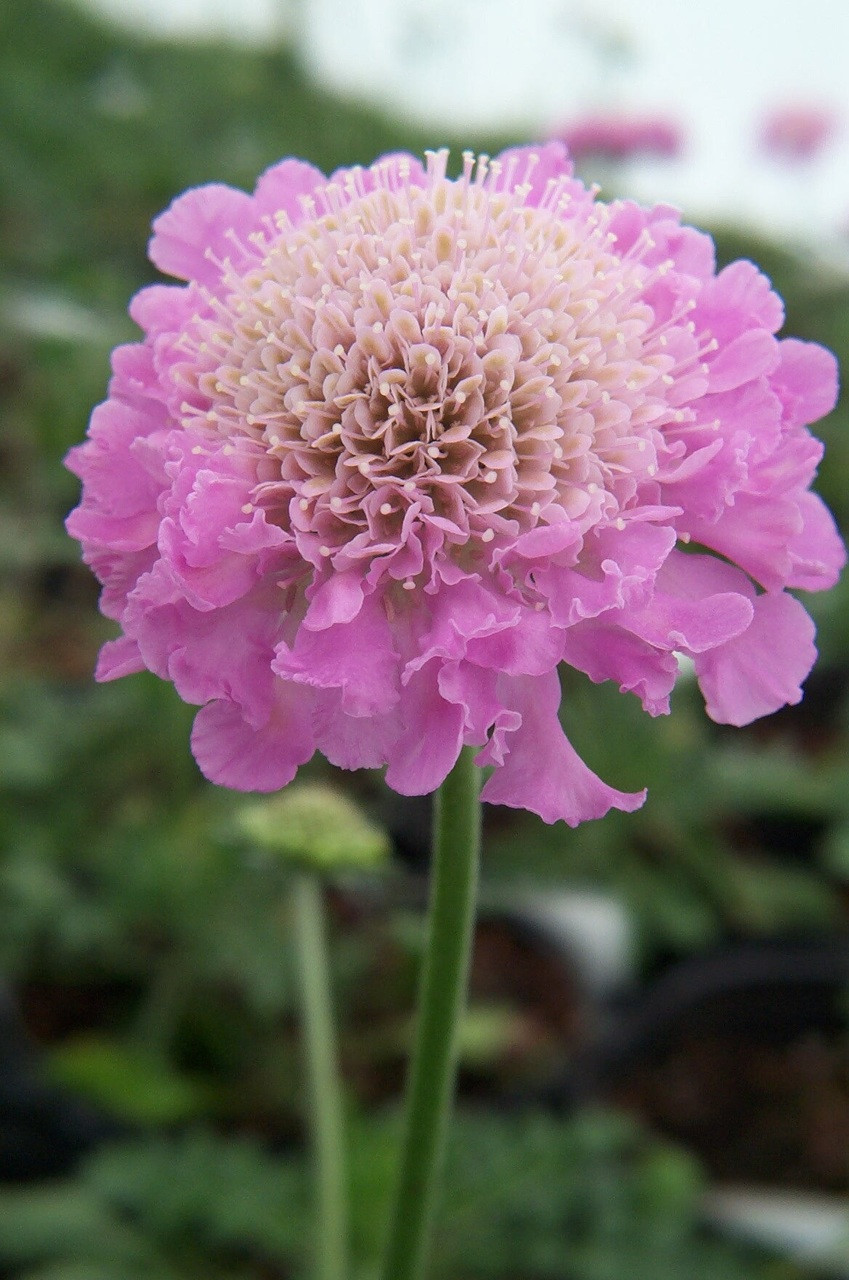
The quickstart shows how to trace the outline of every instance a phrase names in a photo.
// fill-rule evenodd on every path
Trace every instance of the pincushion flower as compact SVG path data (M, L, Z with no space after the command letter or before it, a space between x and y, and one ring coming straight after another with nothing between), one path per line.
M643 116L631 113L604 114L598 113L581 117L565 125L559 132L560 139L566 145L571 156L578 160L592 158L622 161L639 156L654 156L670 159L680 154L683 143L682 130L674 121L662 116Z
M573 824L644 800L606 785L579 759L558 722L560 662L634 693L651 715L667 712L680 654L690 656L713 719L740 725L797 699L815 654L812 621L788 589L820 590L834 583L845 556L831 517L809 487L822 451L806 426L833 408L836 361L820 346L778 337L783 307L765 278L746 260L715 273L713 243L667 208L602 202L573 177L564 147L553 144L465 160L459 178L446 177L446 154L394 155L326 177L306 163L287 159L263 173L252 196L219 184L186 191L155 221L149 256L158 268L185 283L144 288L130 306L145 340L115 350L109 397L93 414L88 441L70 452L68 465L83 480L83 498L67 522L103 587L101 609L123 629L101 652L96 675L105 681L147 667L198 705L192 747L203 773L228 788L280 789L317 750L341 768L386 766L387 783L401 793L436 790L467 743L492 770L482 797Z

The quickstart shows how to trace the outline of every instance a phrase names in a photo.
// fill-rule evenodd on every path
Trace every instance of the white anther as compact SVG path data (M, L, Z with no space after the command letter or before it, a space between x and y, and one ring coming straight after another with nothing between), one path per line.
M304 498L300 498L298 504L300 511L305 511L309 510L309 501Z
M623 518L619 517L615 522L615 528L620 531L624 530L626 526L626 522Z
M251 514L254 510L254 504L248 502L243 504L240 509L243 514Z
M483 479L485 483L492 484L496 482L498 478L498 473L492 469L484 473Z
M403 589L409 591L415 589L415 583L412 579L408 578L402 583Z
M330 505L333 510L339 510L343 504L342 499L338 495L334 495L330 500Z
M194 455L202 455L205 451L203 447L204 446L196 445L192 448L191 453Z
M438 458L440 455L440 448L436 445L430 445L427 449L428 456L434 459Z
M381 515L387 516L391 514L393 509L391 504L388 502L384 502L379 509Z
M493 528L486 528L481 535L481 542L488 543L494 539L495 534Z
M438 357L432 350L426 354L425 359L425 364L430 367L432 367L437 363Z
M329 557L332 553L332 549L325 545L321 545L319 548L320 555L324 557Z
M391 392L391 388L389 382L384 381L379 384L379 391L382 396L388 398Z

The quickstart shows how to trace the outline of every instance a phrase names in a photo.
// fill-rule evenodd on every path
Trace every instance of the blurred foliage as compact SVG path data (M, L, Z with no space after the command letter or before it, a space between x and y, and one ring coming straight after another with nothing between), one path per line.
M435 1280L621 1280L677 1280L687 1274L713 1280L797 1280L799 1270L703 1234L698 1225L698 1200L704 1185L696 1165L683 1153L646 1135L632 1122L616 1114L587 1112L565 1122L536 1112L513 1117L461 1113L453 1124L445 1187L436 1230L431 1272ZM301 1280L308 1243L302 1224L308 1212L307 1172L298 1154L271 1154L254 1139L226 1137L198 1127L170 1136L112 1144L85 1161L76 1178L44 1187L0 1191L0 1263L15 1266L15 1280L233 1280L260 1275ZM372 1276L379 1256L397 1146L397 1124L386 1120L351 1123L351 1236L355 1278Z
M53 1080L135 1128L125 1142L91 1156L72 1180L0 1193L0 1257L18 1280L231 1280L300 1276L305 1173L284 1147L298 1139L299 1059L285 880L235 838L236 801L202 783L187 746L192 714L168 686L145 674L98 688L91 679L97 648L113 631L96 613L97 588L61 527L78 487L60 459L84 434L91 406L106 394L109 349L136 336L125 310L130 295L157 276L143 255L151 219L187 185L212 180L251 188L260 169L291 153L329 170L391 150L444 144L493 151L515 139L433 137L316 88L288 49L163 42L117 32L57 0L5 0L0 9L0 859L0 970L16 983ZM681 678L670 719L651 722L632 698L564 672L564 721L580 752L612 784L651 790L645 809L567 831L506 810L487 813L487 891L509 902L518 881L608 889L624 902L636 923L644 965L730 938L844 929L849 863L849 583L809 602L820 629L821 658L803 703L745 731L727 731L708 722L692 680ZM687 1158L609 1116L554 1123L549 1116L469 1117L458 1123L439 1265L446 1280L515 1276L583 1280L740 1276L788 1280L797 1273L704 1239L694 1226L699 1177ZM335 977L351 1091L383 1097L398 1085L420 940L418 921L397 912L379 934L334 924ZM720 261L746 255L764 266L787 302L787 331L849 355L849 279L805 252L723 227L717 236ZM392 1125L355 1123L355 1232L364 1278L382 1227L382 1202L393 1159ZM817 430L828 445L819 488L849 529L849 410L846 399ZM476 1007L464 1031L464 1060L480 1073L516 1034L516 1009ZM379 822L386 798L376 774L344 779L319 761L304 771L311 780L352 790ZM379 901L407 893L398 865L370 888ZM271 1134L275 1154L245 1131Z

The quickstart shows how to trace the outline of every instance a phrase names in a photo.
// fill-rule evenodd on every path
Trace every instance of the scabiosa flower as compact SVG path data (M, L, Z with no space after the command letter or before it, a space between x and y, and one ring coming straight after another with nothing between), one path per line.
M623 161L639 156L654 156L669 159L679 155L683 142L682 130L674 121L662 116L646 116L629 113L610 114L600 113L583 116L565 125L558 133L573 159L596 158L614 161Z
M838 120L833 111L821 106L789 103L771 112L762 123L760 134L761 147L769 154L784 161L797 164L814 159L833 138L837 130Z
M104 681L148 667L199 705L191 742L199 766L212 781L241 790L282 788L317 749L341 768L387 766L387 784L407 795L434 791L467 744L479 746L478 764L493 766L483 798L573 824L644 800L606 785L578 757L558 723L560 661L636 694L650 714L666 713L680 653L691 656L713 719L740 725L797 699L814 657L812 623L787 587L814 590L833 584L845 556L830 515L808 488L822 450L805 428L835 403L836 361L821 347L778 338L782 304L751 262L738 262L715 275L712 242L665 208L601 202L573 177L564 148L556 144L465 160L460 178L446 177L446 154L394 155L326 177L306 163L287 159L263 174L252 196L217 184L188 191L154 222L151 261L186 284L143 288L130 306L145 341L116 349L108 400L94 411L88 441L70 452L68 466L83 479L83 499L67 524L103 585L102 608L124 631L101 652L96 676Z

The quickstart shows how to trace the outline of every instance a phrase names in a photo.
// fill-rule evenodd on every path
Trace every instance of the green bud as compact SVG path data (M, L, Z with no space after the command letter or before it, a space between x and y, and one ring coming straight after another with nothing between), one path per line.
M334 787L320 783L297 783L274 795L242 806L237 816L238 831L255 847L276 859L322 872L374 868L388 858L390 850L389 839L385 832L371 823L351 800Z

